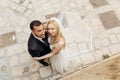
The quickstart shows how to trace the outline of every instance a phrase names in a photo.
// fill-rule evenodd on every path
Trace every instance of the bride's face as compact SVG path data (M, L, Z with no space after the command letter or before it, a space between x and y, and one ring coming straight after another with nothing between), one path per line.
M52 23L48 25L48 32L50 36L54 37L57 33L57 29Z

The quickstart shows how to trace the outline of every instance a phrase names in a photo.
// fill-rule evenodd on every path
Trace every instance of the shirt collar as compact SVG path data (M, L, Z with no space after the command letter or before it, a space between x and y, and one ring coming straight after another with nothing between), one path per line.
M32 34L35 38L41 41L42 41L42 38L37 37L36 35Z

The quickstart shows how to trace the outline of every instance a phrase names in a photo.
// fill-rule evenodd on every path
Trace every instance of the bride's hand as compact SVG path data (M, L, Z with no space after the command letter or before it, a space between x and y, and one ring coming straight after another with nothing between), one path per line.
M40 57L33 57L33 60L40 60Z

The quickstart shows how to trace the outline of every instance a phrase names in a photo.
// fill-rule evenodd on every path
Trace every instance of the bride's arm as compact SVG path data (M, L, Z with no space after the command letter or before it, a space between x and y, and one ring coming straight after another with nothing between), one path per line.
M59 46L58 44L56 48L51 51L53 52L50 52L50 53L40 57L33 57L34 60L40 60L48 58L54 55L56 55L60 52L63 47L64 44L59 44Z

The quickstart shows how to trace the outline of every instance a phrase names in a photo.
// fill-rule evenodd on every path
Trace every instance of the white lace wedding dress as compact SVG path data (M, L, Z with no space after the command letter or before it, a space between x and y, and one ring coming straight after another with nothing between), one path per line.
M67 51L64 49L63 49L57 54L52 56L50 59L51 64L53 71L57 72L62 74L70 69L71 65L70 64L70 59L68 51ZM60 47L58 46L65 43L61 41L55 45L58 47ZM50 45L50 46L52 50L52 45Z

